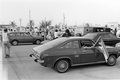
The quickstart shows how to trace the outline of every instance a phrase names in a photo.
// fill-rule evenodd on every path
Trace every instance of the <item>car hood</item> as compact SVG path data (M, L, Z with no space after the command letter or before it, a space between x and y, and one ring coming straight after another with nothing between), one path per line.
M43 45L38 46L33 48L33 50L37 52L39 54L40 54L46 50L50 49L51 48L53 47L49 46L43 44Z

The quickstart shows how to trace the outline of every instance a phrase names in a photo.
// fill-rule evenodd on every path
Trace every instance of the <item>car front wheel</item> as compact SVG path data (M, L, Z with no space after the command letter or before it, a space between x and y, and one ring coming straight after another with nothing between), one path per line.
M67 71L69 68L69 62L66 60L60 60L60 62L59 60L55 66L56 71L60 72L58 73L63 73Z
M112 56L109 56L108 60L107 65L112 66L114 66L116 63L116 57L114 55L110 55Z
M18 43L15 39L13 42L12 40L12 45L16 46Z

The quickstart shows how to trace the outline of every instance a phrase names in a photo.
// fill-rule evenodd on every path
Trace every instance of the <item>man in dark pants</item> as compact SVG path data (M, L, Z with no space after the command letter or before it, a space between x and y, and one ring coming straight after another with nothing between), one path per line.
M9 41L8 30L6 29L4 29L2 36L3 46L5 57L6 58L10 56L10 45Z

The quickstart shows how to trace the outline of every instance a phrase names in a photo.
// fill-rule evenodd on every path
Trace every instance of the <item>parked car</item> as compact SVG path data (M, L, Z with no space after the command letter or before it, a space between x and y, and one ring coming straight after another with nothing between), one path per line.
M2 29L0 29L0 40L2 40Z
M17 45L19 43L28 43L39 44L45 39L43 37L39 36L34 36L27 32L13 32L9 33L10 44L11 43L13 45Z
M114 46L118 43L120 42L120 38L118 38L113 34L109 32L98 32L94 33L89 33L84 36L84 37L89 38L95 41L97 40L100 35L102 37L105 44L106 45L110 46Z
M32 49L32 54L30 54L30 57L34 58L34 61L40 63L42 66L54 68L57 71L61 73L67 72L66 71L70 68L68 67L74 66L90 64L102 63L106 63L105 58L103 54L97 47L98 46L94 47L91 47L95 45L94 41L89 38L81 37L66 37L62 38L59 38L52 41L51 41L39 46ZM116 60L120 55L120 49L116 47L111 47L107 46L106 48L107 48L109 55L109 57L107 63L108 65L113 66L116 64Z

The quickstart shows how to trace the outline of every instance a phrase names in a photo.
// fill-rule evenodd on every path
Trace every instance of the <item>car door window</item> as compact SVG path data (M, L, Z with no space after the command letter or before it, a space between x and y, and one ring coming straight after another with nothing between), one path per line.
M90 47L94 45L94 43L90 40L81 40L80 44L81 42L81 47Z
M28 36L29 38L30 34L28 33L24 33L24 36Z
M24 36L24 33L20 33L20 36Z
M66 49L75 48L79 48L79 44L78 41L71 41L67 43L60 48L68 48Z
M21 34L19 33L17 33L16 36L21 36Z
M10 36L15 36L15 34L14 33L10 33L9 37Z

